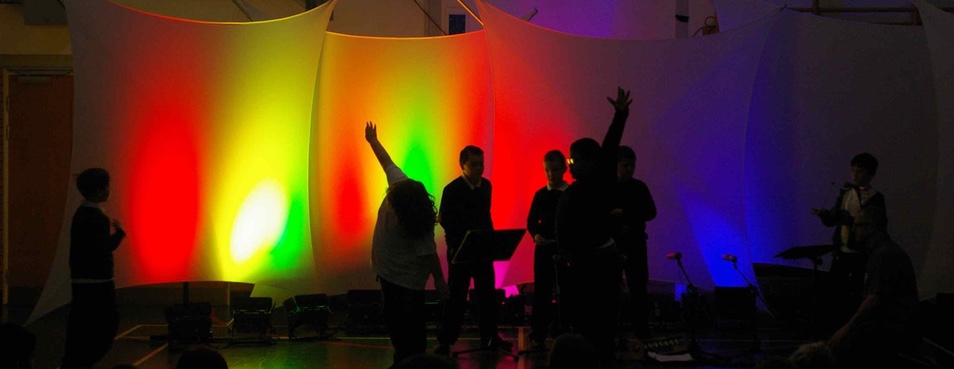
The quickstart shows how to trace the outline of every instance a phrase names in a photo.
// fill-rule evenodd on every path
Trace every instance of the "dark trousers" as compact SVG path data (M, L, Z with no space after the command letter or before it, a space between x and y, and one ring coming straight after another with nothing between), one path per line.
M416 290L403 287L392 283L383 278L379 278L384 302L383 311L385 322L389 332L390 338L395 350L392 361L396 364L411 356L424 353L426 348L425 313L425 295L424 290Z
M556 252L556 244L552 245L539 245L535 246L534 257L534 289L531 324L532 328L532 332L530 336L531 340L543 341L548 337L549 331L549 327L554 320L554 311L552 304L556 270L553 258Z
M561 274L560 284L561 292L561 313L567 313L573 331L587 338L595 346L602 368L612 368L615 360L615 346L614 341L618 333L619 302L622 279L622 270L619 253L614 251L596 256L589 256L581 260L573 260L565 275Z
M486 342L497 335L495 282L494 271L492 262L474 262L476 263L448 264L448 284L450 292L449 298L445 306L443 320L438 337L439 344L450 345L456 343L460 334L471 278L473 279L478 307L479 325L481 339ZM449 256L447 260L453 260Z
M631 299L631 306L630 313L634 336L640 339L650 339L650 332L648 320L648 305L649 305L647 288L649 276L647 254L647 244L645 238L638 238L620 237L618 240L621 252L626 258L623 268Z
M72 284L72 300L68 320L62 368L90 368L103 357L111 348L118 329L118 314L116 304L115 284L111 282L106 283Z
M862 299L867 260L865 253L845 253L836 250L833 257L829 275L830 282L826 292L826 302L822 318L823 335L828 336L847 322L858 308Z

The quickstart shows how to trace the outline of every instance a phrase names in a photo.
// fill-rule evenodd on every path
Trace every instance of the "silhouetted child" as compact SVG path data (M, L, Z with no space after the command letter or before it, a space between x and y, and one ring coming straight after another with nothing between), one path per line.
M626 257L623 267L632 303L630 314L634 336L641 340L650 338L650 331L648 321L648 298L647 287L649 275L648 267L646 223L656 217L657 211L654 201L647 185L641 180L634 178L636 155L632 148L620 145L617 158L617 175L618 179L616 191L617 198L616 208L611 212L618 225L614 238L621 253Z
M614 229L611 212L615 207L615 191L617 180L617 152L629 112L629 92L619 88L616 99L606 98L615 108L614 117L601 144L590 138L579 139L571 144L569 154L569 171L575 180L563 194L557 207L556 224L558 252L568 260L567 274L560 276L561 313L567 308L574 332L582 335L592 342L597 351L602 368L612 368L615 357L615 340L618 331L619 301L622 279L621 255L613 238Z
M549 333L549 326L553 320L552 302L555 279L555 264L553 259L557 249L555 224L556 210L557 205L568 185L563 176L567 170L566 159L563 153L558 150L551 150L545 154L543 161L543 167L547 180L547 185L541 188L534 194L527 220L527 229L535 244L534 257L534 288L531 342L531 348L537 350L545 348L545 341Z
M446 298L448 289L437 252L434 232L436 213L433 199L421 182L411 179L395 164L377 136L376 126L369 122L365 126L365 137L387 177L388 187L387 195L380 205L374 230L372 245L372 269L380 282L384 302L383 311L390 338L395 350L393 360L395 364L409 357L424 353L427 345L425 314L425 289L428 279L433 275L435 288Z
M73 216L70 235L70 266L72 285L72 300L68 322L62 368L88 368L101 359L110 349L118 328L118 316L115 293L113 252L126 236L118 221L112 220L106 215L102 205L110 197L110 177L108 172L101 168L91 168L82 172L76 179L76 185L84 200Z
M835 227L832 238L833 242L837 247L833 253L829 276L830 276L825 299L829 305L821 316L822 333L827 334L843 325L852 315L863 297L862 292L867 261L866 255L853 237L852 226L853 218L862 212L864 208L872 206L885 209L885 196L870 185L876 173L879 165L877 158L868 153L862 153L853 157L850 162L850 181L845 183L831 209L811 209L815 213L826 227Z
M462 243L467 232L471 230L493 230L491 215L491 202L492 186L490 181L482 176L484 169L484 151L475 146L467 146L460 151L459 162L462 174L444 187L439 212L440 223L445 232L447 250L449 298L444 310L443 322L439 331L437 354L448 354L451 346L459 339L471 278L474 282L474 289L478 306L479 328L482 346L510 349L513 344L504 340L498 335L496 318L497 312L494 270L492 261L485 261L457 264L450 263Z

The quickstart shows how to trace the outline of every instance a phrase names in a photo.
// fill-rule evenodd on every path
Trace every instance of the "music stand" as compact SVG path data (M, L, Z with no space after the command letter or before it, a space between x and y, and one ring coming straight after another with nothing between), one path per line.
M460 246L452 258L451 263L456 264L479 262L498 261L505 261L511 258L516 248L526 233L526 229L508 229L504 230L472 230L467 232Z
M776 257L791 260L806 258L811 259L816 266L820 263L820 258L825 255L833 251L837 246L828 243L827 245L796 246L785 250L782 252L773 256Z
M507 229L503 230L472 230L467 232L460 246L451 259L451 263L456 264L501 261L509 260L522 239L526 233L526 229ZM514 354L511 349L506 349L502 347L485 346L474 349L452 352L454 358L462 354L483 351L491 351L497 348L515 361L519 361L519 356ZM496 312L480 312L484 314Z
M813 296L813 300L812 313L810 317L809 325L812 331L811 336L815 338L815 332L820 328L817 326L818 300L818 267L822 262L821 258L835 250L838 246L831 244L823 245L797 246L786 249L782 252L775 255L774 257L789 260L808 259L812 262L813 268L813 284L812 288Z

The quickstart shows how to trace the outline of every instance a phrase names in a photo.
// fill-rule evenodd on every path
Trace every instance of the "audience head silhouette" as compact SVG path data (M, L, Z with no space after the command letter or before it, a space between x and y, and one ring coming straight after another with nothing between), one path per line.
M33 355L36 344L36 339L34 334L21 326L10 322L0 324L0 341L2 345L0 349L0 367L4 368L19 369L33 368Z
M182 353L176 365L175 369L227 369L228 366L223 356L217 350L202 346L198 346L189 349Z

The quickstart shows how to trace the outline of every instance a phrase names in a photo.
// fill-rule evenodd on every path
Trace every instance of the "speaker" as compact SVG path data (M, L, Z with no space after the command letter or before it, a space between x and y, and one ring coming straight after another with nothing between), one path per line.
M198 303L177 304L169 307L165 310L165 315L168 326L168 340L174 342L185 342L189 343L202 342L210 342L212 338L211 303L207 302L200 302Z
M380 290L348 290L347 297L348 314L346 320L346 326L349 332L361 333L378 332L383 332L385 328L383 316L383 298Z

